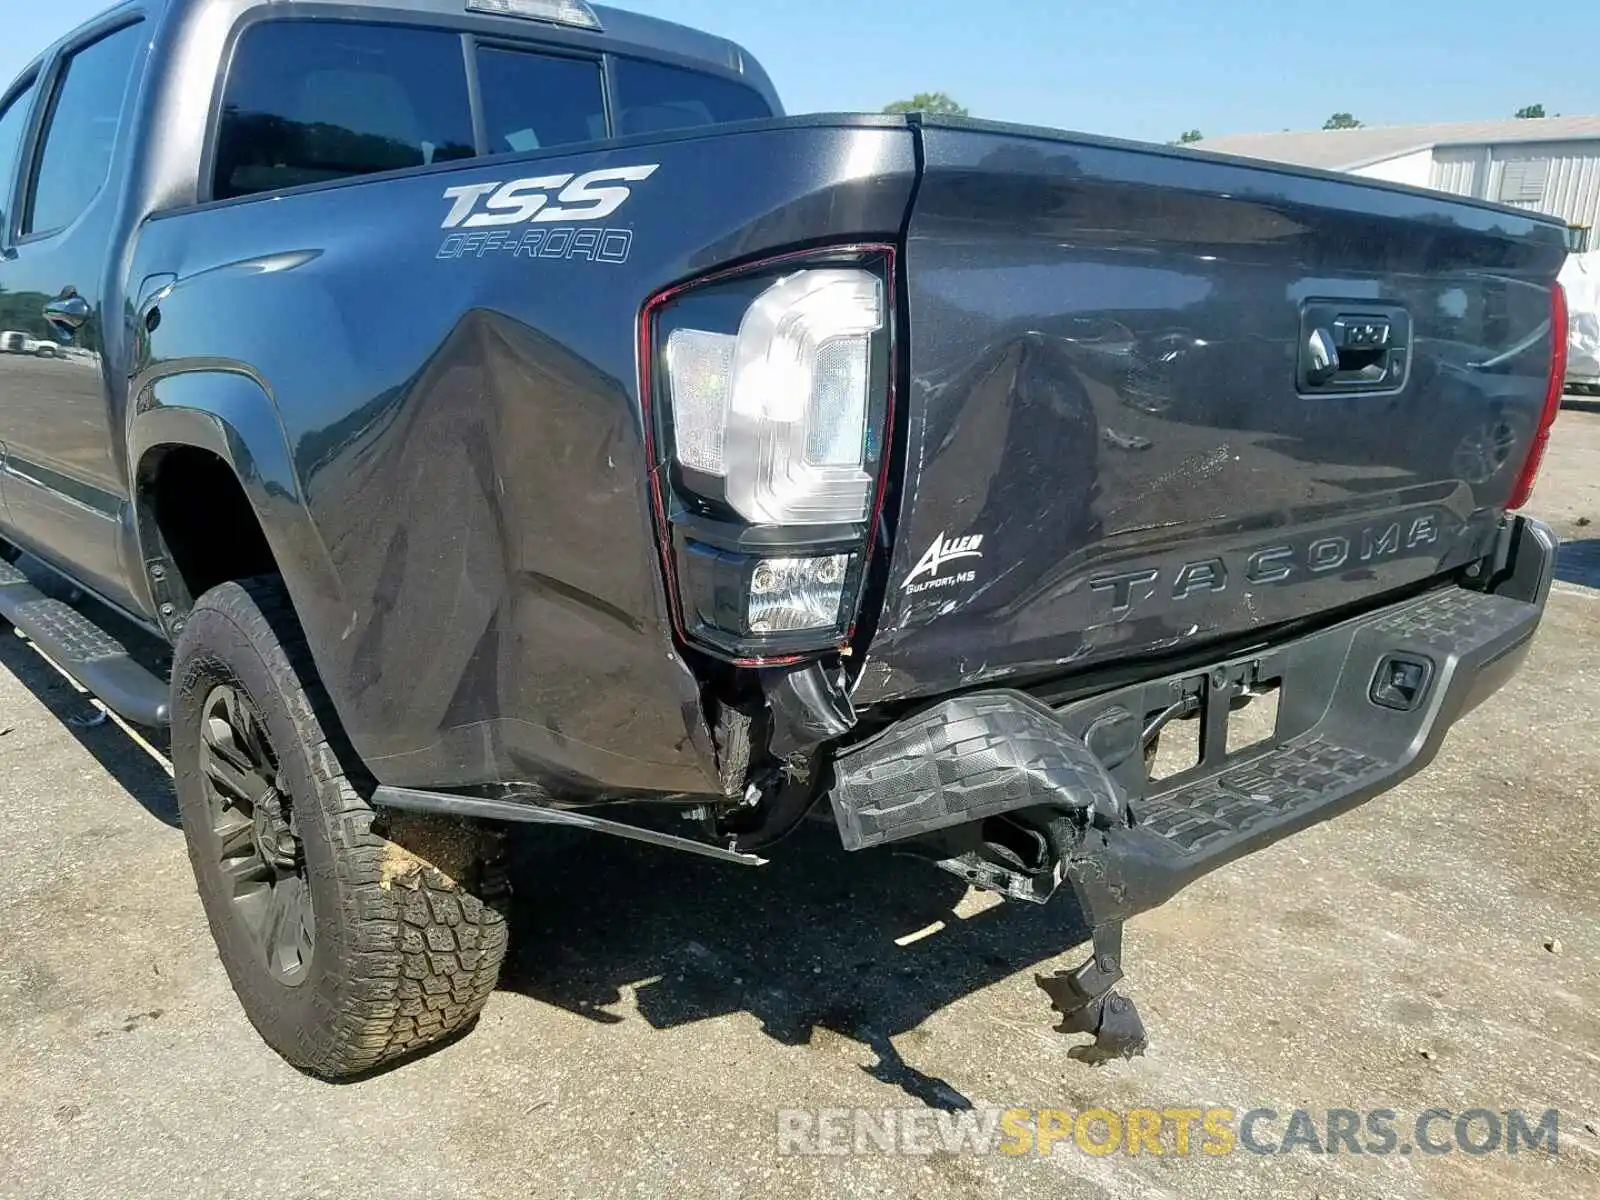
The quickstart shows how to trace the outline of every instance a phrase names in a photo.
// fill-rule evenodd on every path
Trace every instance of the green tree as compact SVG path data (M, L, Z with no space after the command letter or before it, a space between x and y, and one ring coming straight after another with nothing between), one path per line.
M1202 141L1204 136L1200 130L1196 129L1192 129L1182 133L1178 139L1172 144L1181 145L1186 145Z
M1519 109L1514 115L1516 119L1537 119L1546 117L1546 112L1543 104L1532 104Z
M964 117L969 116L969 110L944 92L918 93L908 100L898 101L885 107L884 112L894 114L917 112Z
M1363 127L1363 123L1348 112L1338 112L1329 117L1323 126L1323 130L1334 130L1353 129Z

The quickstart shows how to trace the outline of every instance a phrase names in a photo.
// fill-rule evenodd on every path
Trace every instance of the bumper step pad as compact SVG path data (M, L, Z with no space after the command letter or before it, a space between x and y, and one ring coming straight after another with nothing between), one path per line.
M1539 603L1452 587L1225 663L1136 685L1055 708L1021 691L993 691L946 699L838 755L830 798L845 849L855 850L894 842L944 840L1013 814L1050 828L1066 870L1054 879L1090 876L1097 917L1117 921L1161 903L1201 874L1363 802L1398 783L1431 761L1450 725L1500 686L1520 662L1541 614ZM1148 780L1140 732L1148 718L1192 699L1205 729L1199 764L1158 784ZM1279 721L1270 742L1229 754L1226 725L1236 701L1269 681L1280 687ZM1399 711L1374 699L1374 683L1385 663L1399 659L1424 665L1412 710ZM1056 835L1060 816L1083 834L1074 848ZM1024 887L999 889L1027 899L1036 879ZM995 887L986 872L967 877Z
M136 724L159 728L168 725L169 684L135 661L118 640L83 613L63 601L45 596L16 565L0 561L0 613L76 680L118 714Z
M1185 855L1202 854L1303 808L1317 808L1327 797L1353 792L1392 773L1395 766L1355 750L1339 746L1317 735L1300 744L1287 745L1259 759L1193 787L1145 801L1140 806L1140 827L1165 839L1174 852Z
M1159 784L1148 783L1141 753L1110 766L1128 798L1129 826L1084 841L1068 858L1066 873L1096 923L1119 921L1159 905L1202 874L1331 818L1395 786L1433 761L1450 726L1503 684L1524 657L1541 614L1540 605L1506 597L1452 588L1216 668L1201 676L1176 677L1071 705L1058 712L1069 733L1104 721L1108 705L1137 713L1156 711L1175 694L1199 688L1207 701L1202 760L1195 769ZM1281 681L1279 721L1271 742L1230 756L1226 750L1226 723L1233 698L1264 680ZM1374 680L1396 655L1426 664L1428 684L1411 711L1399 711L1374 699Z

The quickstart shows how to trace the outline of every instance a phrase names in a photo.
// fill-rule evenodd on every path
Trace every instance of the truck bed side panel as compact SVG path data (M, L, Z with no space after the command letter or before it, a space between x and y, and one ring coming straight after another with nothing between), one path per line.
M174 274L134 390L143 409L160 402L164 373L240 369L258 377L273 400L293 462L304 522L331 561L338 595L306 594L307 571L282 563L317 662L356 750L383 783L434 787L529 781L566 795L604 779L612 790L718 791L697 683L674 648L647 501L636 352L638 310L652 292L709 268L812 240L894 237L903 223L916 170L912 135L902 122L796 122L576 153L518 156L199 209L152 221L143 233L134 277ZM657 167L605 221L442 226L453 206L444 189L643 165Z

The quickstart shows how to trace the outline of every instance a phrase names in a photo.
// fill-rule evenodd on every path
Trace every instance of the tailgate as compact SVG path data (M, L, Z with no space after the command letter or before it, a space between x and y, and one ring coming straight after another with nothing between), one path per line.
M1539 420L1550 362L1550 289L1564 257L1564 230L1547 219L1437 195L1233 160L1005 127L925 123L925 171L908 228L905 273L909 366L904 465L885 603L856 692L862 702L949 691L1001 678L1056 674L1119 658L1184 649L1349 606L1419 582L1484 554Z

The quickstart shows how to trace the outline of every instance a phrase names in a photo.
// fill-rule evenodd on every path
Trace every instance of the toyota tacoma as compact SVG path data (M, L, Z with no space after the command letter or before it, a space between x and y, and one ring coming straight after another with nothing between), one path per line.
M0 613L128 722L167 728L186 843L218 952L250 1021L295 1066L331 1079L367 1072L471 1025L494 987L507 942L504 828L513 823L579 828L757 868L804 819L831 820L847 852L888 846L1013 900L1081 909L1094 941L1087 962L1039 981L1089 1062L1140 1052L1146 1036L1120 981L1122 924L1208 871L1371 798L1429 763L1453 723L1507 680L1526 652L1547 598L1556 541L1524 506L1559 403L1565 338L1562 225L1538 215L1385 183L1044 129L923 116L787 116L757 60L721 38L576 0L131 0L90 21L33 60L0 102L0 327ZM152 633L172 647L165 661L136 650Z

